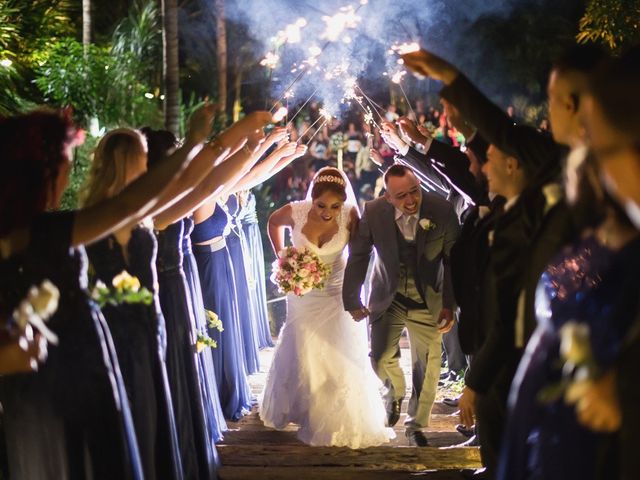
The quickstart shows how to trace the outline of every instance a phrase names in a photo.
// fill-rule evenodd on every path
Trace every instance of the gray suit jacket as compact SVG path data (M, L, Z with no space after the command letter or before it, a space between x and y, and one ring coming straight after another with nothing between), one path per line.
M351 311L361 308L360 292L366 276L371 256L374 249L376 253L372 271L370 296L368 300L368 307L371 312L370 321L377 321L390 306L396 293L398 285L400 256L398 251L397 228L395 221L395 208L382 197L365 203L364 211L356 232L352 235L349 246L349 257L344 276L343 291L344 310ZM427 218L435 224L435 228L428 231L417 225L416 237L418 264L416 269L428 308L434 315L438 315L442 307L454 309L454 299L449 260L450 251L458 236L459 230L458 219L451 204L436 194L424 192L419 219Z

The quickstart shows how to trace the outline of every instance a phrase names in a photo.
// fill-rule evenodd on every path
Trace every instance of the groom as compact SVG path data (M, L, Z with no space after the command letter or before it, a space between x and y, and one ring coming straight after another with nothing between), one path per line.
M410 341L412 365L412 393L409 401L405 423L406 435L412 445L427 446L428 442L421 429L428 425L438 383L441 361L441 334L452 328L454 303L449 264L449 253L458 235L459 227L457 217L451 204L436 194L429 193L423 194L417 176L407 167L395 164L384 173L385 196L365 204L363 215L349 245L349 257L344 277L343 294L344 307L357 322L369 315L371 327L371 359L374 370L383 383L389 426L395 425L399 419L406 388L403 373L399 365L400 353L399 343L403 328L407 328ZM376 253L371 275L371 291L367 306L361 305L360 294L374 247Z

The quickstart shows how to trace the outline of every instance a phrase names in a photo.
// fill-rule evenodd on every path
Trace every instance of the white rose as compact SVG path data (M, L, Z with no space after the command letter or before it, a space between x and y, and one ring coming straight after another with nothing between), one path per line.
M304 268L303 268L298 271L298 275L302 278L306 278L310 275L310 271L308 269Z
M44 280L40 286L41 288L33 287L29 290L28 297L29 302L32 304L34 310L39 316L45 320L55 313L58 307L59 301L59 290L53 283L48 280Z
M422 218L418 222L422 229L427 231L436 228L436 225L431 220L426 218Z

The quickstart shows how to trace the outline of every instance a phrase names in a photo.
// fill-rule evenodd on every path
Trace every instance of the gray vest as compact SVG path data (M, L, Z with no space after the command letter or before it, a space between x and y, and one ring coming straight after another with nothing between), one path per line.
M421 287L417 281L416 269L417 267L417 250L415 241L407 241L398 228L396 231L399 253L399 273L398 286L395 299L409 308L427 308L424 299Z

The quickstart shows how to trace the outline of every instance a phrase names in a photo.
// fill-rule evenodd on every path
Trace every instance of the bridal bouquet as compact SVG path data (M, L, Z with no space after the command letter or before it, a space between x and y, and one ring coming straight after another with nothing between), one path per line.
M330 267L320 260L318 256L307 248L299 249L291 246L286 248L280 253L280 258L273 262L271 279L273 283L277 285L279 292L284 294L293 293L298 296L304 295L314 289L324 289L325 282L331 272Z

